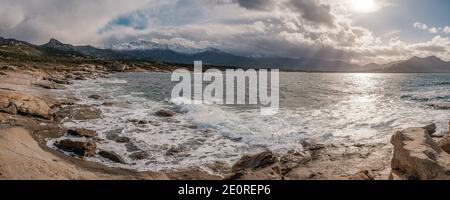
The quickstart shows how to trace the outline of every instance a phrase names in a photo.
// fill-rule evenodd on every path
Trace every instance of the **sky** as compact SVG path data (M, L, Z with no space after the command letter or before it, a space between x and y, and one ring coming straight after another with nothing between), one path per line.
M179 43L190 47L203 48L212 47L231 53L250 56L278 56L296 58L326 58L330 60L339 60L362 64L374 62L381 64L413 57L437 56L450 62L450 1L446 0L273 0L129 0L125 1L105 0L0 0L0 36L22 40L41 45L53 37L63 42L80 45L86 44L107 48L117 44L143 39L163 43Z

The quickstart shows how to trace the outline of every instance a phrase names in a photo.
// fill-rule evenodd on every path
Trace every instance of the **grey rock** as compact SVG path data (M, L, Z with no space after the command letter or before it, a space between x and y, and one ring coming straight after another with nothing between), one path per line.
M119 155L114 152L112 152L101 150L98 154L102 157L114 162L123 164L127 164L126 163L123 159L123 158L119 156Z
M130 155L129 157L134 160L141 160L148 159L149 155L149 154L144 151L138 151L140 152L136 152Z
M92 138L97 136L97 135L96 131L83 128L78 128L74 129L70 129L66 132L70 135L81 137Z

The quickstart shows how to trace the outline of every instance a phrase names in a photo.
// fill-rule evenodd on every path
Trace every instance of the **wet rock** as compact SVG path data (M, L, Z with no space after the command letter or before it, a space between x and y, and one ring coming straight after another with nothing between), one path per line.
M130 155L129 157L134 160L141 160L148 159L149 155L149 154L144 151L138 151L140 152L136 152Z
M114 141L119 137L118 132L119 134L121 130L113 130L106 133L106 139L113 141Z
M149 123L150 123L150 121L142 120L135 119L131 119L129 120L128 121L128 122L133 123L137 125L145 125Z
M98 95L91 95L89 96L88 97L88 98L98 100L102 98L102 96Z
M361 171L354 175L355 176L351 176L347 179L352 180L375 180L375 178L373 174L369 171L368 170L365 170Z
M74 79L74 75L72 74L68 74L70 73L64 75L65 80L66 79Z
M118 137L118 139L117 137L115 141L118 143L129 143L130 142L130 138L126 137Z
M16 114L20 113L28 115L37 116L45 118L50 119L50 112L51 110L47 103L37 97L9 90L0 90L0 111L12 114Z
M57 83L52 82L48 81L41 81L36 84L36 85L46 89L66 89L66 87Z
M125 146L128 152L133 152L140 151L140 149L132 142L130 142L125 145Z
M78 75L74 77L74 80L88 80L86 78L80 75Z
M326 146L323 144L316 143L303 140L302 142L301 140L301 144L304 149L310 151L320 151L326 149Z
M107 133L106 135L106 139L117 142L118 143L128 143L132 140L131 139L127 137L123 137L119 136L120 135L115 131L120 131L122 130L118 130L111 132Z
M74 129L70 129L66 132L70 135L81 137L92 138L97 136L97 135L96 131L83 128L78 128Z
M436 110L450 110L450 103L435 103L433 104L428 104L428 106L429 106Z
M448 135L447 135L441 139L438 144L441 149L450 154L450 136Z
M238 171L247 170L251 170L255 171L272 165L279 162L278 158L274 156L275 155L271 152L264 152L259 154L251 156L244 156L237 162L233 165L232 170L236 172Z
M241 142L243 138L241 137L225 137L225 138L230 140L234 142Z
M102 103L102 106L106 106L110 107L114 106L119 107L128 107L131 103L127 101L124 102L120 101L104 101L106 102Z
M391 142L394 146L394 155L391 164L392 168L392 172L391 176L406 177L410 179L428 180L435 179L439 180L442 179L450 179L450 155L442 151L438 144L433 141L427 130L420 128L409 128L401 131L396 131L391 139Z
M72 106L76 104L77 100L78 101L80 100L75 98L70 98L68 97L63 99L59 99L54 103L53 107L57 108L57 109L63 106L67 106L68 105Z
M161 117L172 117L176 115L176 113L172 111L166 110L160 110L156 112L155 115Z
M106 106L110 107L115 105L115 103L113 102L108 102L110 101L102 103L102 106Z
M172 147L168 150L167 151L165 155L168 156L174 156L178 154L181 154L182 153L184 149L181 147Z
M68 140L63 140L55 143L54 145L60 149L65 151L74 153L80 156L82 156L89 157L94 156L96 148L96 143L94 142L81 142L69 140L67 139Z
M436 133L436 131L437 127L435 123L431 123L433 124L430 124L426 126L422 127L423 129L427 130L427 131L430 135L434 135L432 134Z
M80 106L69 106L61 108L56 112L54 114L55 120L60 121L64 119L79 120L88 120L97 119L101 117L101 111L98 109L93 107L82 105L78 105Z
M98 154L102 157L114 162L123 164L127 164L126 163L119 155L114 152L112 152L101 150Z

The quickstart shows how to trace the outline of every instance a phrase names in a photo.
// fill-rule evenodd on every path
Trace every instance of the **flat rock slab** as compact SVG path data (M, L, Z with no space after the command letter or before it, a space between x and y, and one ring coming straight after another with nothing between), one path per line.
M101 117L101 110L98 109L90 106L81 105L78 105L74 106L70 106L64 107L60 109L54 114L55 120L60 121L65 119L76 120L88 120L97 119Z

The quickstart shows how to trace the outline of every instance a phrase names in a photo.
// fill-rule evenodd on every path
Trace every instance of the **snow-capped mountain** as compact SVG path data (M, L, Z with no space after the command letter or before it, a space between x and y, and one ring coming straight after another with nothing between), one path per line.
M185 54L194 54L201 53L209 50L205 49L193 47L177 43L161 43L152 41L144 40L140 40L134 41L126 43L117 44L112 46L112 49L118 51L126 51L147 50L170 50L178 53Z

